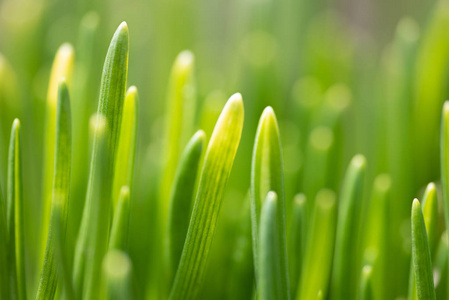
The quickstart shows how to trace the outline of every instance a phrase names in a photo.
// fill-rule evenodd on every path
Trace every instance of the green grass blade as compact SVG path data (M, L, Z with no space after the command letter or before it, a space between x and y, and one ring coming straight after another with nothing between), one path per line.
M356 155L351 161L346 174L343 184L339 203L337 227L336 240L331 289L332 298L337 300L354 299L356 289L350 287L358 286L357 279L359 276L359 267L357 264L357 260L359 241L359 229L361 218L361 212L362 194L366 165L366 160L364 156L360 155Z
M122 186L127 185L132 191L134 170L134 166L137 138L138 114L139 111L138 94L136 86L131 86L128 90L125 97L123 111L123 116L120 133L120 140L118 146L113 185L113 204L115 209Z
M293 207L292 222L289 234L288 244L289 246L288 250L289 254L288 258L289 260L290 282L291 282L290 286L291 294L294 298L297 292L297 283L299 282L306 248L307 226L308 222L307 215L307 204L305 195L299 194L295 196L293 203Z
M167 262L169 277L169 283L171 284L175 275L182 253L187 232L189 225L192 202L194 197L195 189L194 191L198 170L200 166L200 160L202 155L206 137L203 131L199 129L191 139L187 145L181 158L176 174L170 198L170 203L167 230L166 248Z
M8 263L9 265L8 258L8 234L7 234L5 205L3 195L3 191L0 184L0 246L0 265L4 267L0 267L0 299L7 299L11 296L10 277Z
M244 112L242 99L240 94L235 94L227 102L217 122L206 151L204 163L199 184L198 191L183 251L169 299L176 300L180 299L185 300L195 299L199 291L204 275L218 215L225 188L240 140L243 124Z
M372 284L372 267L368 265L362 268L362 271L360 283L360 300L370 300L374 299L373 295Z
M168 213L170 193L179 159L180 154L184 146L193 132L193 125L195 113L195 92L193 79L194 73L194 55L189 51L183 51L177 57L171 70L167 103L166 107L167 111L165 122L164 145L164 156L163 161L164 167L161 180L160 201L161 216L162 225L165 226Z
M8 259L11 265L12 286L14 290L12 299L25 300L27 295L26 291L24 241L23 199L22 194L22 174L20 126L20 121L15 119L12 126L9 150L8 165L8 178L7 201L7 221L8 235L9 253L10 257Z
M130 300L135 299L133 292L131 281L132 277L132 264L127 254L119 250L115 249L116 250L109 250L105 257L103 261L103 274L105 279L106 291L106 299L115 300Z
M310 299L315 299L320 291L322 294L322 298L326 300L327 291L331 273L333 253L335 237L335 230L337 214L337 204L334 192L324 189L317 194L315 207L310 230L308 237L307 248L304 260L304 265L302 271L300 283L296 297L297 300Z
M282 154L279 130L275 114L271 107L267 107L264 111L259 121L253 153L251 176L251 212L253 240L253 247L256 275L256 279L258 278L259 260L257 256L259 252L259 227L261 208L269 191L273 191L277 194L278 198L276 202L278 206L277 213L278 214L276 227L278 231L277 252L280 256L280 266L279 279L282 283L282 287L280 291L283 299L289 299L289 284L287 260L286 239L285 206L285 202L284 179Z
M440 133L440 159L441 167L440 165L441 175L441 182L443 198L443 204L444 214L446 229L449 228L449 101L445 101L442 112L442 119Z
M434 263L434 278L435 282L436 294L437 299L447 299L447 295L448 289L447 291L448 281L448 262L447 264L449 258L447 254L449 250L447 232L443 232L439 241L435 256Z
M427 236L425 224L421 209L421 205L417 199L414 199L412 207L411 221L412 227L412 251L413 263L415 275L418 299L421 300L429 300L436 299L434 286L433 282L432 267L430 252Z
M57 271L55 249L57 245L55 241L56 227L62 227L62 234L61 238L65 239L65 232L67 225L67 215L69 203L71 172L72 137L71 126L71 118L70 101L67 86L64 79L59 86L56 122L55 147L54 178L53 185L50 224L47 240L47 245L36 299L53 299L56 291L57 281ZM59 214L60 222L57 222L56 214Z
M129 226L130 206L130 191L128 186L123 186L121 190L120 189L120 194L114 214L113 218L109 243L109 250L115 249L124 251L127 249L128 235Z
M95 299L99 290L96 285L101 277L101 262L107 249L109 232L109 216L112 205L111 195L112 191L112 181L118 145L127 78L129 37L127 24L123 22L116 31L110 44L104 65L101 82L98 112L97 126L104 122L102 131L97 128L94 138L93 144L91 168L85 206L75 252L74 271L74 284L76 292L84 290L83 296L87 299ZM94 252L89 263L85 261L87 252ZM88 267L84 282L88 285L82 286L85 266ZM89 235L90 233L92 240L96 245L88 245ZM96 218L107 218L102 222ZM97 239L92 237L97 235Z
M259 270L258 285L259 297L261 300L280 299L285 299L284 283L282 281L283 274L280 274L283 270L279 267L282 263L278 245L279 239L278 235L279 233L277 228L278 224L278 215L277 211L278 207L277 203L278 199L275 192L270 191L267 195L262 208L260 216L258 258Z
M58 50L54 59L50 77L49 85L47 95L46 109L45 140L43 175L42 221L40 245L40 265L42 265L47 243L47 237L50 221L52 197L53 186L55 166L55 148L56 120L58 96L58 87L61 79L64 78L68 84L72 76L72 72L74 59L74 48L69 44L62 44Z

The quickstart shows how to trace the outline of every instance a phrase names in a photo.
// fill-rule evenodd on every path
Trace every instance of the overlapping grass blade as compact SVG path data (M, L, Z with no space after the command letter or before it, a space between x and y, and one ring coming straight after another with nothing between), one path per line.
M71 174L72 137L71 126L71 114L69 94L65 80L59 84L57 111L56 118L55 148L54 177L52 193L52 201L50 223L44 260L36 299L53 299L55 294L58 279L57 272L58 274L57 262L55 253L56 241L56 227L61 227L62 241L65 237L65 232L67 225L67 214L69 205L69 201ZM59 216L57 221L56 213Z
M137 139L138 114L139 110L138 95L137 89L135 86L131 86L127 91L124 102L122 124L121 122L120 138L118 146L116 162L115 167L113 187L113 204L115 209L122 186L127 185L132 191L134 170L134 165Z
M411 224L412 222L412 251L413 263L415 275L417 291L418 300L432 300L436 299L433 281L431 256L427 237L426 228L419 201L415 199L412 205Z
M105 279L106 291L106 299L115 300L129 300L136 299L133 292L131 280L132 280L132 264L127 254L119 250L109 250L105 257L103 261L103 274Z
M198 193L195 202L185 244L179 265L169 299L174 300L186 300L195 299L204 278L205 268L224 191L233 163L240 139L243 125L243 102L240 94L234 94L227 102L217 122L206 151L205 158L198 189Z
M63 77L69 84L72 76L72 72L74 59L74 51L73 46L67 43L60 46L57 52L53 62L47 94L45 125L45 144L44 155L43 178L42 219L41 236L41 240L40 266L42 263L47 243L47 237L50 220L54 175L55 169L54 165L55 161L56 118L57 110L58 89L60 81Z
M110 44L103 69L98 110L97 128L95 135L93 144L91 168L84 210L75 252L74 271L74 284L76 291L83 291L84 299L96 299L100 290L98 286L101 278L101 262L107 249L109 232L109 222L112 205L111 195L112 191L112 181L115 165L115 161L118 145L127 78L128 62L128 27L124 21L116 31ZM90 258L89 262L84 260ZM84 287L82 282L84 276Z
M23 206L22 185L21 135L20 120L15 119L12 126L9 149L8 164L8 175L7 198L6 210L7 210L8 250L9 255L8 259L10 266L10 275L12 278L12 289L13 287L12 299L25 300L27 296L26 289L25 265L24 232Z
M358 255L358 246L360 245L359 236L359 229L361 218L361 212L362 194L366 165L366 160L364 156L360 155L356 155L351 161L346 174L343 184L339 203L336 240L333 268L331 291L332 298L340 300L349 299L354 299L356 295L353 293L356 291L353 287L358 285L359 269L357 257Z
M198 170L200 166L200 160L202 155L206 137L203 131L199 130L191 139L187 145L181 157L174 181L170 198L170 203L168 219L165 254L167 262L169 282L171 284L175 275L183 249L186 236L189 225L192 202L195 195L195 186Z
M117 203L112 222L110 237L109 242L109 250L115 249L124 251L127 250L128 235L129 229L130 203L130 190L128 186L123 186L120 191L120 195Z
M372 267L368 265L362 268L362 271L360 283L360 300L370 300L374 299L373 295L372 286Z
M326 297L331 273L333 253L335 238L335 230L337 215L337 205L335 193L329 190L324 189L317 194L315 207L308 238L306 253L304 259L304 263L298 289L296 296L296 300L311 299L315 299L320 291L324 300Z
M277 195L278 201L276 201L277 209L276 227L278 240L276 244L279 257L279 266L280 270L277 274L276 280L279 280L279 296L283 299L289 299L290 297L287 261L286 236L285 209L285 202L284 179L282 154L279 130L275 114L271 107L267 107L260 118L255 140L253 152L251 175L251 212L253 243L253 249L257 282L259 265L260 261L258 257L259 249L259 227L261 208L269 191L274 191Z

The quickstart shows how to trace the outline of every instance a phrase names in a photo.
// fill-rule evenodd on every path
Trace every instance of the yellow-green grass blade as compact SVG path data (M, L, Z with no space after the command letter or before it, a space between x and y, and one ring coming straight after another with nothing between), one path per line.
M163 150L163 168L160 189L160 209L162 225L165 227L168 214L169 201L170 193L182 149L187 142L193 132L193 125L195 114L195 109L196 103L195 99L194 74L194 55L189 51L183 51L177 57L172 68L169 81L167 102L166 106L165 127Z
M337 203L335 193L329 190L325 189L318 192L316 199L314 211L312 218L310 230L308 237L307 247L302 272L296 297L297 300L310 299L315 299L320 291L323 299L326 299L331 273L335 235L335 229L337 217Z
M297 194L293 200L292 219L289 233L288 246L288 253L290 277L290 288L292 298L296 295L301 273L302 267L304 263L304 258L306 246L307 228L308 221L307 217L307 204L305 194Z
M43 176L42 220L41 222L40 257L39 265L42 265L43 260L47 243L47 235L50 221L52 194L55 166L55 151L56 117L57 110L58 88L61 79L64 78L69 86L72 73L74 58L74 48L67 43L60 46L56 54L53 62L47 94L45 124L45 134Z
M440 162L441 164L440 168L441 174L441 183L443 199L443 204L444 214L446 229L449 228L449 165L449 101L446 101L443 106L442 115L441 127L440 132Z
M370 300L374 299L372 287L372 267L368 265L367 265L362 268L360 284L360 300Z
M169 299L174 300L180 299L185 300L195 299L203 281L207 262L218 215L226 184L229 177L242 132L244 114L242 98L240 94L234 94L227 102L217 122L206 151L197 194L190 222L185 244L176 275Z
M285 200L283 162L279 130L275 114L271 107L267 107L260 118L255 140L253 152L251 175L251 215L253 242L253 250L257 282L260 259L258 258L259 250L259 226L261 209L265 200L266 196L269 191L273 191L277 194L278 200L275 205L278 205L276 222L277 238L280 239L276 242L277 252L280 258L279 265L280 270L278 279L281 285L279 292L283 299L290 299L287 259L285 209Z
M128 66L128 58L129 36L127 24L123 22L116 31L111 41L105 61L102 75L98 110L97 125L93 143L91 167L85 205L79 234L75 250L74 271L74 284L76 292L81 292L86 299L96 299L100 290L96 285L101 279L101 262L107 250L109 231L109 220L112 207L112 182L115 166L115 161L119 140L123 106L125 95ZM107 219L101 221L97 218Z
M139 110L138 95L137 89L135 86L131 86L128 90L125 97L123 111L123 116L121 125L120 136L117 153L114 176L113 189L112 193L113 197L113 202L114 208L116 207L121 188L122 186L127 185L131 191L133 184L134 166L137 138L138 114Z
M412 205L411 223L412 225L412 253L418 300L432 300L436 299L434 285L432 270L432 265L430 251L427 236L425 223L419 201L415 199Z
M57 262L55 253L57 245L55 240L57 227L61 227L62 237L60 238L65 239L65 232L67 225L67 217L69 202L71 171L72 138L71 125L71 114L69 94L65 80L62 80L59 85L57 109L56 119L55 150L54 174L50 223L47 239L47 245L41 274L36 299L53 299L55 294L58 281L58 274ZM60 219L58 223L56 214L58 214Z
M110 249L106 255L103 261L102 267L105 280L106 292L106 299L113 300L129 300L136 299L132 287L132 264L130 259L125 252L115 249Z
M364 156L360 155L355 155L350 163L344 179L339 202L337 227L332 279L331 292L332 298L338 300L353 299L357 296L353 293L357 290L351 287L358 286L358 279L360 275L357 257L360 243L359 238L359 228L361 220L362 193L366 168L366 160Z
M109 244L109 250L115 249L125 251L127 250L128 236L129 226L130 204L130 190L128 186L123 186L120 191L120 195L117 203L112 222Z
M206 137L204 131L199 130L191 139L187 145L181 157L174 181L170 198L170 203L168 219L166 242L166 249L165 249L168 271L168 279L170 285L175 275L182 253L187 232L189 225L192 202L195 195L195 186L198 170L200 166L200 160L202 155Z
M8 164L7 203L6 207L7 211L8 248L8 259L10 266L10 275L12 278L12 299L24 300L27 296L26 289L25 265L24 232L23 206L22 185L21 137L20 123L19 119L15 119L12 126L9 148Z

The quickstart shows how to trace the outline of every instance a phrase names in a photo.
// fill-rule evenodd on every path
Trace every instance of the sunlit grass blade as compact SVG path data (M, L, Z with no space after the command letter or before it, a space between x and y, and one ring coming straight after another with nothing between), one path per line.
M277 296L282 295L281 299L290 299L289 283L287 261L286 238L285 205L284 177L283 170L283 163L281 145L279 130L275 114L271 107L267 107L260 118L255 140L253 152L251 176L251 212L253 243L253 247L256 275L256 282L258 278L259 266L260 261L258 257L259 249L259 227L261 208L269 191L274 191L277 195L278 201L276 201L277 208L276 229L278 232L276 236L279 240L276 242L277 250L280 259L279 264L280 272L277 274L281 284Z
M337 217L337 202L334 192L324 189L317 194L315 207L311 222L303 268L296 298L297 300L310 299L315 299L320 291L322 294L322 298L326 299L331 272L333 253L335 238L335 229Z
M97 122L97 127L94 138L92 154L91 168L84 210L75 252L74 269L74 285L77 292L83 291L84 299L96 299L100 290L97 285L101 277L101 262L107 249L109 232L109 222L112 205L111 195L112 191L112 181L115 165L114 166L118 145L127 78L129 37L127 24L123 22L116 31L111 41L105 61L101 82ZM90 258L89 262L84 260Z
M136 299L133 292L131 280L132 280L132 265L131 261L126 253L119 250L109 250L104 259L102 267L103 269L103 275L105 279L106 293L106 299L115 300L129 300Z
M179 164L175 177L170 198L170 203L168 219L166 242L166 249L165 249L168 271L168 279L170 285L175 275L183 249L186 236L189 225L192 201L195 196L195 186L198 170L200 166L200 160L202 155L206 137L203 131L199 130L191 139L187 145L181 158Z
M71 172L72 137L71 126L71 114L69 94L65 80L60 82L58 96L56 120L55 147L54 177L52 195L52 201L50 223L44 260L36 299L53 299L55 294L58 280L58 274L57 262L55 253L57 245L55 241L56 237L56 227L61 227L62 235L61 237L64 241L67 224L67 215L69 203ZM56 215L57 213L60 219L58 223Z
M130 190L128 186L123 186L120 191L120 195L117 203L112 222L109 244L109 250L115 249L124 251L127 250L128 235L129 227L130 203Z
M8 237L6 223L6 215L5 208L6 206L4 202L3 191L0 184L0 246L0 265L4 267L0 267L0 299L7 299L11 296L10 277L8 257Z
M350 287L357 286L359 277L358 254L358 248L360 244L359 237L359 229L361 218L361 211L362 195L366 165L366 160L364 156L360 155L356 155L350 162L343 184L339 202L337 227L332 279L331 290L332 298L340 300L355 298L356 289Z
M227 102L216 124L206 152L197 194L183 251L169 299L174 300L186 300L195 299L202 283L205 271L217 219L226 184L229 177L242 132L244 114L242 98L240 94L234 94Z
M427 237L426 228L419 201L416 198L413 202L411 219L412 227L412 251L413 263L415 275L417 291L418 300L431 300L436 299L434 286L433 282L432 265L430 251Z
M429 183L426 188L422 201L423 205L423 215L426 227L426 230L430 252L432 255L435 245L435 237L437 232L438 214L438 203L436 195L436 187L434 183ZM412 261L410 271L408 298L409 300L413 300L417 299L416 284L414 277L414 273L413 260Z
M285 297L284 285L282 281L283 274L279 273L283 271L279 267L281 263L281 256L278 251L279 251L278 243L279 239L278 234L278 216L277 209L279 208L277 203L278 199L275 192L270 191L267 195L262 207L260 215L259 238L258 252L259 250L258 261L259 266L258 275L258 285L259 297L261 300L280 299L290 299Z
M138 114L139 110L138 95L137 89L135 86L131 86L128 90L125 97L123 111L123 116L121 125L120 136L117 153L114 176L113 189L112 193L113 199L113 204L115 209L117 203L120 190L123 185L127 185L132 191L134 170L134 166L137 138Z
M288 253L290 277L290 286L291 294L294 298L296 294L301 273L302 267L304 263L304 258L306 246L307 228L308 221L307 210L307 204L305 195L301 194L297 194L294 199L293 204L293 208L292 221L289 234L288 245Z
M21 134L20 121L15 119L12 126L9 149L8 164L8 171L7 202L6 206L7 212L7 221L9 253L10 272L12 277L13 299L24 300L27 295L26 291L24 235L23 203L22 188Z
M57 104L58 94L58 88L61 78L65 79L69 86L72 73L74 58L74 50L72 46L66 43L60 46L57 52L53 62L47 94L45 125L45 141L43 173L43 187L42 210L40 257L39 265L42 265L43 260L47 243L47 237L50 220L52 197L52 193L55 168L55 144Z
M163 149L163 166L160 195L160 204L162 225L165 226L168 213L169 201L170 193L182 149L187 142L193 132L193 125L195 114L195 106L194 67L194 55L189 51L183 51L177 57L174 63L171 71L166 108L164 142Z
M372 267L368 265L362 268L361 278L360 283L360 300L370 300L374 299L372 287Z

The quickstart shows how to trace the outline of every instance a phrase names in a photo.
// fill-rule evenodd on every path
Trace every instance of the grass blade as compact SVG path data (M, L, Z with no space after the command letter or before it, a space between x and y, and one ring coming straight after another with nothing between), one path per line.
M128 90L125 97L123 111L123 116L120 133L120 140L118 146L113 185L113 204L115 209L122 186L127 185L132 190L133 183L134 167L136 149L137 137L138 113L139 109L138 104L138 94L136 86L131 86Z
M362 192L366 166L366 160L364 156L360 155L355 155L351 161L346 174L343 184L339 203L337 227L336 240L333 269L331 293L333 298L338 300L351 299L355 298L355 289L350 287L358 286L357 279L360 273L357 263L359 240L359 228L361 217Z
M166 250L168 271L169 275L169 284L172 284L182 253L187 232L189 225L192 202L194 196L195 190L194 191L198 171L206 137L203 131L199 130L191 139L187 145L181 158L175 178L170 199L170 203L167 230Z
M127 247L128 237L129 224L130 210L130 191L128 186L123 186L120 191L120 195L118 201L114 214L112 222L110 238L109 243L109 250L115 249L125 251Z
M331 273L333 253L335 237L335 229L337 214L337 205L335 193L325 188L317 194L315 207L310 230L308 237L307 248L304 260L304 265L302 271L300 283L296 297L297 300L310 299L315 299L320 291L322 295L322 299L326 299L329 281Z
M62 233L61 237L64 241L67 224L67 215L69 203L71 172L71 155L72 151L71 147L72 141L70 100L65 80L62 80L59 86L56 122L55 146L54 179L53 185L50 224L47 240L47 245L36 299L53 299L56 291L57 281L57 271L55 249L57 245L55 241L56 237L56 227L62 227ZM58 219L55 214L59 215Z
M103 272L107 289L107 295L106 299L115 300L130 300L135 299L132 288L131 280L132 276L132 264L127 254L119 250L109 250L105 257L103 261Z
M0 267L0 299L7 299L11 297L10 277L8 265L9 264L8 259L8 237L6 223L6 215L5 208L6 206L4 202L3 193L2 189L0 184L0 242L1 240L0 247L0 265L4 267Z
M116 31L111 41L105 61L102 75L98 111L97 127L104 127L96 130L93 144L91 168L85 206L75 252L74 273L74 284L76 292L84 290L83 296L87 299L96 299L100 289L96 287L101 277L101 262L107 249L109 232L109 216L112 204L111 197L112 189L111 187L118 144L126 86L128 65L128 51L129 43L127 23L123 22ZM93 251L94 255L90 256L91 262L85 262L87 252ZM82 280L84 275L86 284L83 288ZM88 245L89 238L95 245ZM100 217L107 220L101 223ZM84 274L85 265L88 273ZM91 239L88 236L92 233Z
M413 263L416 281L418 300L429 300L436 299L434 286L433 282L432 267L430 252L427 236L425 224L421 209L421 205L417 199L414 199L412 207L411 221L412 227L412 251Z
M12 126L9 150L8 167L8 179L7 202L7 221L8 235L9 253L10 257L8 259L11 265L12 286L14 290L12 299L26 300L25 258L24 253L24 231L23 208L22 187L21 144L20 121L15 119Z
M279 292L283 299L289 299L289 283L287 261L286 238L285 209L285 200L284 181L282 153L278 126L275 114L271 107L267 107L262 114L257 130L253 153L251 176L251 213L253 240L253 247L256 275L256 281L258 277L259 261L258 255L259 251L259 225L261 209L268 191L273 191L277 194L278 200L276 203L278 205L276 223L278 241L276 243L278 248L277 252L280 256L279 266L280 270L278 279L281 285Z
M207 260L224 191L240 140L243 124L244 113L243 108L243 102L240 94L234 94L227 102L216 124L206 152L197 195L183 251L169 299L174 300L180 299L185 300L195 299L203 280Z
M447 253L449 249L448 241L447 232L443 232L440 239L436 252L434 262L434 276L436 292L437 299L447 299L448 267L448 257Z
M446 101L443 106L442 115L441 127L440 132L440 162L442 194L443 194L443 204L444 214L446 229L449 228L449 101Z
M72 46L66 43L60 46L57 52L53 62L47 95L46 109L45 140L43 175L43 193L41 239L41 243L40 266L42 264L46 249L47 243L47 237L50 221L52 197L55 166L55 158L56 120L58 96L58 89L60 81L63 77L68 84L72 75L74 56L74 50Z
M360 287L361 285L360 292L360 300L371 300L375 297L373 297L372 284L371 279L372 281L372 267L368 265L363 267L361 276Z

